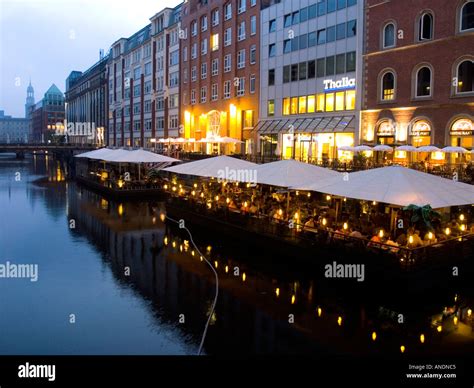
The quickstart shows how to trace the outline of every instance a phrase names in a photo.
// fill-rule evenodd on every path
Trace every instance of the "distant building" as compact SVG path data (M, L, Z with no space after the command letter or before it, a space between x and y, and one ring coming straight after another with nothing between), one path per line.
M0 110L0 143L24 143L28 142L29 128L29 120L26 118L15 118L9 115L5 115L3 110Z
M67 142L84 144L88 143L101 144L107 144L106 134L107 116L107 96L106 91L107 83L106 68L108 57L104 57L83 73L78 71L72 71L66 81L65 106L66 104L66 119L64 123Z
M29 119L30 118L30 114L31 108L35 103L34 94L34 90L31 84L31 79L29 85L27 88L27 96L25 106L25 118Z
M179 34L181 11L181 4L174 8L165 8L150 19L151 23L128 38L121 38L112 45L108 65L109 144L119 146L153 147L157 137L179 137L179 85L180 81L179 72Z
M63 94L54 83L47 91L44 96L43 99L31 107L30 113L31 117L31 123L32 141L36 142L58 141L58 135L64 134L65 102Z

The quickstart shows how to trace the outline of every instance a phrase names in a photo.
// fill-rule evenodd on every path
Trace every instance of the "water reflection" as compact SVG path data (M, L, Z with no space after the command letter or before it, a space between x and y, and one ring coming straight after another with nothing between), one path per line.
M472 345L472 289L461 285L456 289L443 289L420 296L406 295L398 290L373 289L349 283L330 283L305 268L280 268L269 264L259 265L262 253L243 248L239 252L217 233L210 235L200 234L197 228L189 225L201 252L207 256L219 274L220 294L205 344L205 352L209 354L264 354L268 353L329 354L400 354L403 345L404 352L412 354L462 353ZM70 182L48 178L48 184L26 185L30 205L45 207L51 221L61 221L61 228L74 242L74 246L62 246L65 254L78 247L92 258L87 261L87 271L111 272L119 290L133 290L145 304L141 307L153 315L150 326L143 330L159 337L170 335L182 346L153 349L156 353L180 353L184 348L188 354L196 351L214 296L214 276L186 235L160 216L166 211L164 204L155 202L115 202L99 196ZM21 168L30 174L30 179L41 174L52 177L62 176L53 160L45 164L34 160L29 164L23 164ZM61 275L67 280L79 276L69 267L63 267ZM128 315L119 315L122 310L113 308L108 311L115 319L129 321ZM0 165L0 178L3 185L11 171L9 167ZM104 286L98 276L89 286L96 290ZM148 353L147 346L134 343L134 351ZM94 261L101 261L100 267L89 268ZM95 319L99 320L100 312L94 310ZM35 213L30 209L22 209L26 213Z

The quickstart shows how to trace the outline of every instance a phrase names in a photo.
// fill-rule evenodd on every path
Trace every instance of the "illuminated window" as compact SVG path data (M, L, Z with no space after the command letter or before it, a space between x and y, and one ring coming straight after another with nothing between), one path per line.
M355 90L348 90L350 91L346 91L346 110L354 110L355 108L355 100L356 94Z
M275 102L272 98L272 100L268 100L267 115L270 116L274 116L275 110Z
M326 107L325 111L327 112L331 112L334 111L334 93L327 93L326 96Z
M323 93L317 95L317 111L319 112L323 112L325 109L325 94L321 94Z
M313 95L311 95L307 97L307 113L314 113L315 111L315 96Z
M299 108L298 113L301 114L306 113L306 96L300 96L299 99Z
M298 98L296 97L292 97L291 100L291 114L297 114L298 108Z
M253 111L251 110L245 110L243 116L244 128L252 128L253 126Z
M336 103L335 110L338 111L344 110L344 104L345 96L345 92L339 92L337 93L336 94Z
M383 75L382 80L382 100L394 100L395 96L395 78L393 73L392 72L388 72Z
M283 99L283 115L289 115L290 113L290 98L287 97Z
M219 49L219 35L218 33L211 35L211 47L212 51L215 51Z

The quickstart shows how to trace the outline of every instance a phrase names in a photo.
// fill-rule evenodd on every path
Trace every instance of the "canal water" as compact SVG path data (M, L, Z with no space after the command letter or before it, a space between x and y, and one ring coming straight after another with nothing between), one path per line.
M157 201L131 202L109 201L66 179L66 172L60 162L42 155L19 160L0 155L0 263L38 265L38 279L0 278L0 355L20 354L43 355L60 354L189 355L196 354L211 307L215 290L214 275L186 234L161 217L166 211L165 204ZM444 354L463 355L473 346L472 319L466 316L469 307L474 307L472 285L458 284L438 288L416 295L404 292L402 283L399 289L375 289L354 279L323 281L321 274L292 263L291 256L272 266L272 257L265 257L265 249L255 250L237 237L231 242L220 235L218 230L204 233L196 227L189 226L199 250L209 259L219 275L219 295L216 309L211 318L203 353L215 355L292 354L315 355L398 355L402 345L407 353L421 355ZM449 312L461 307L460 323L455 324Z

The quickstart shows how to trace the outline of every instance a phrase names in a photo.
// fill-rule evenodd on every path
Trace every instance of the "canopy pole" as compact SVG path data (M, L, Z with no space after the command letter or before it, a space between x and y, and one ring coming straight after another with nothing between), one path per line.
M287 198L286 211L287 221L289 221L289 209L290 195L290 191L288 188L287 194Z

